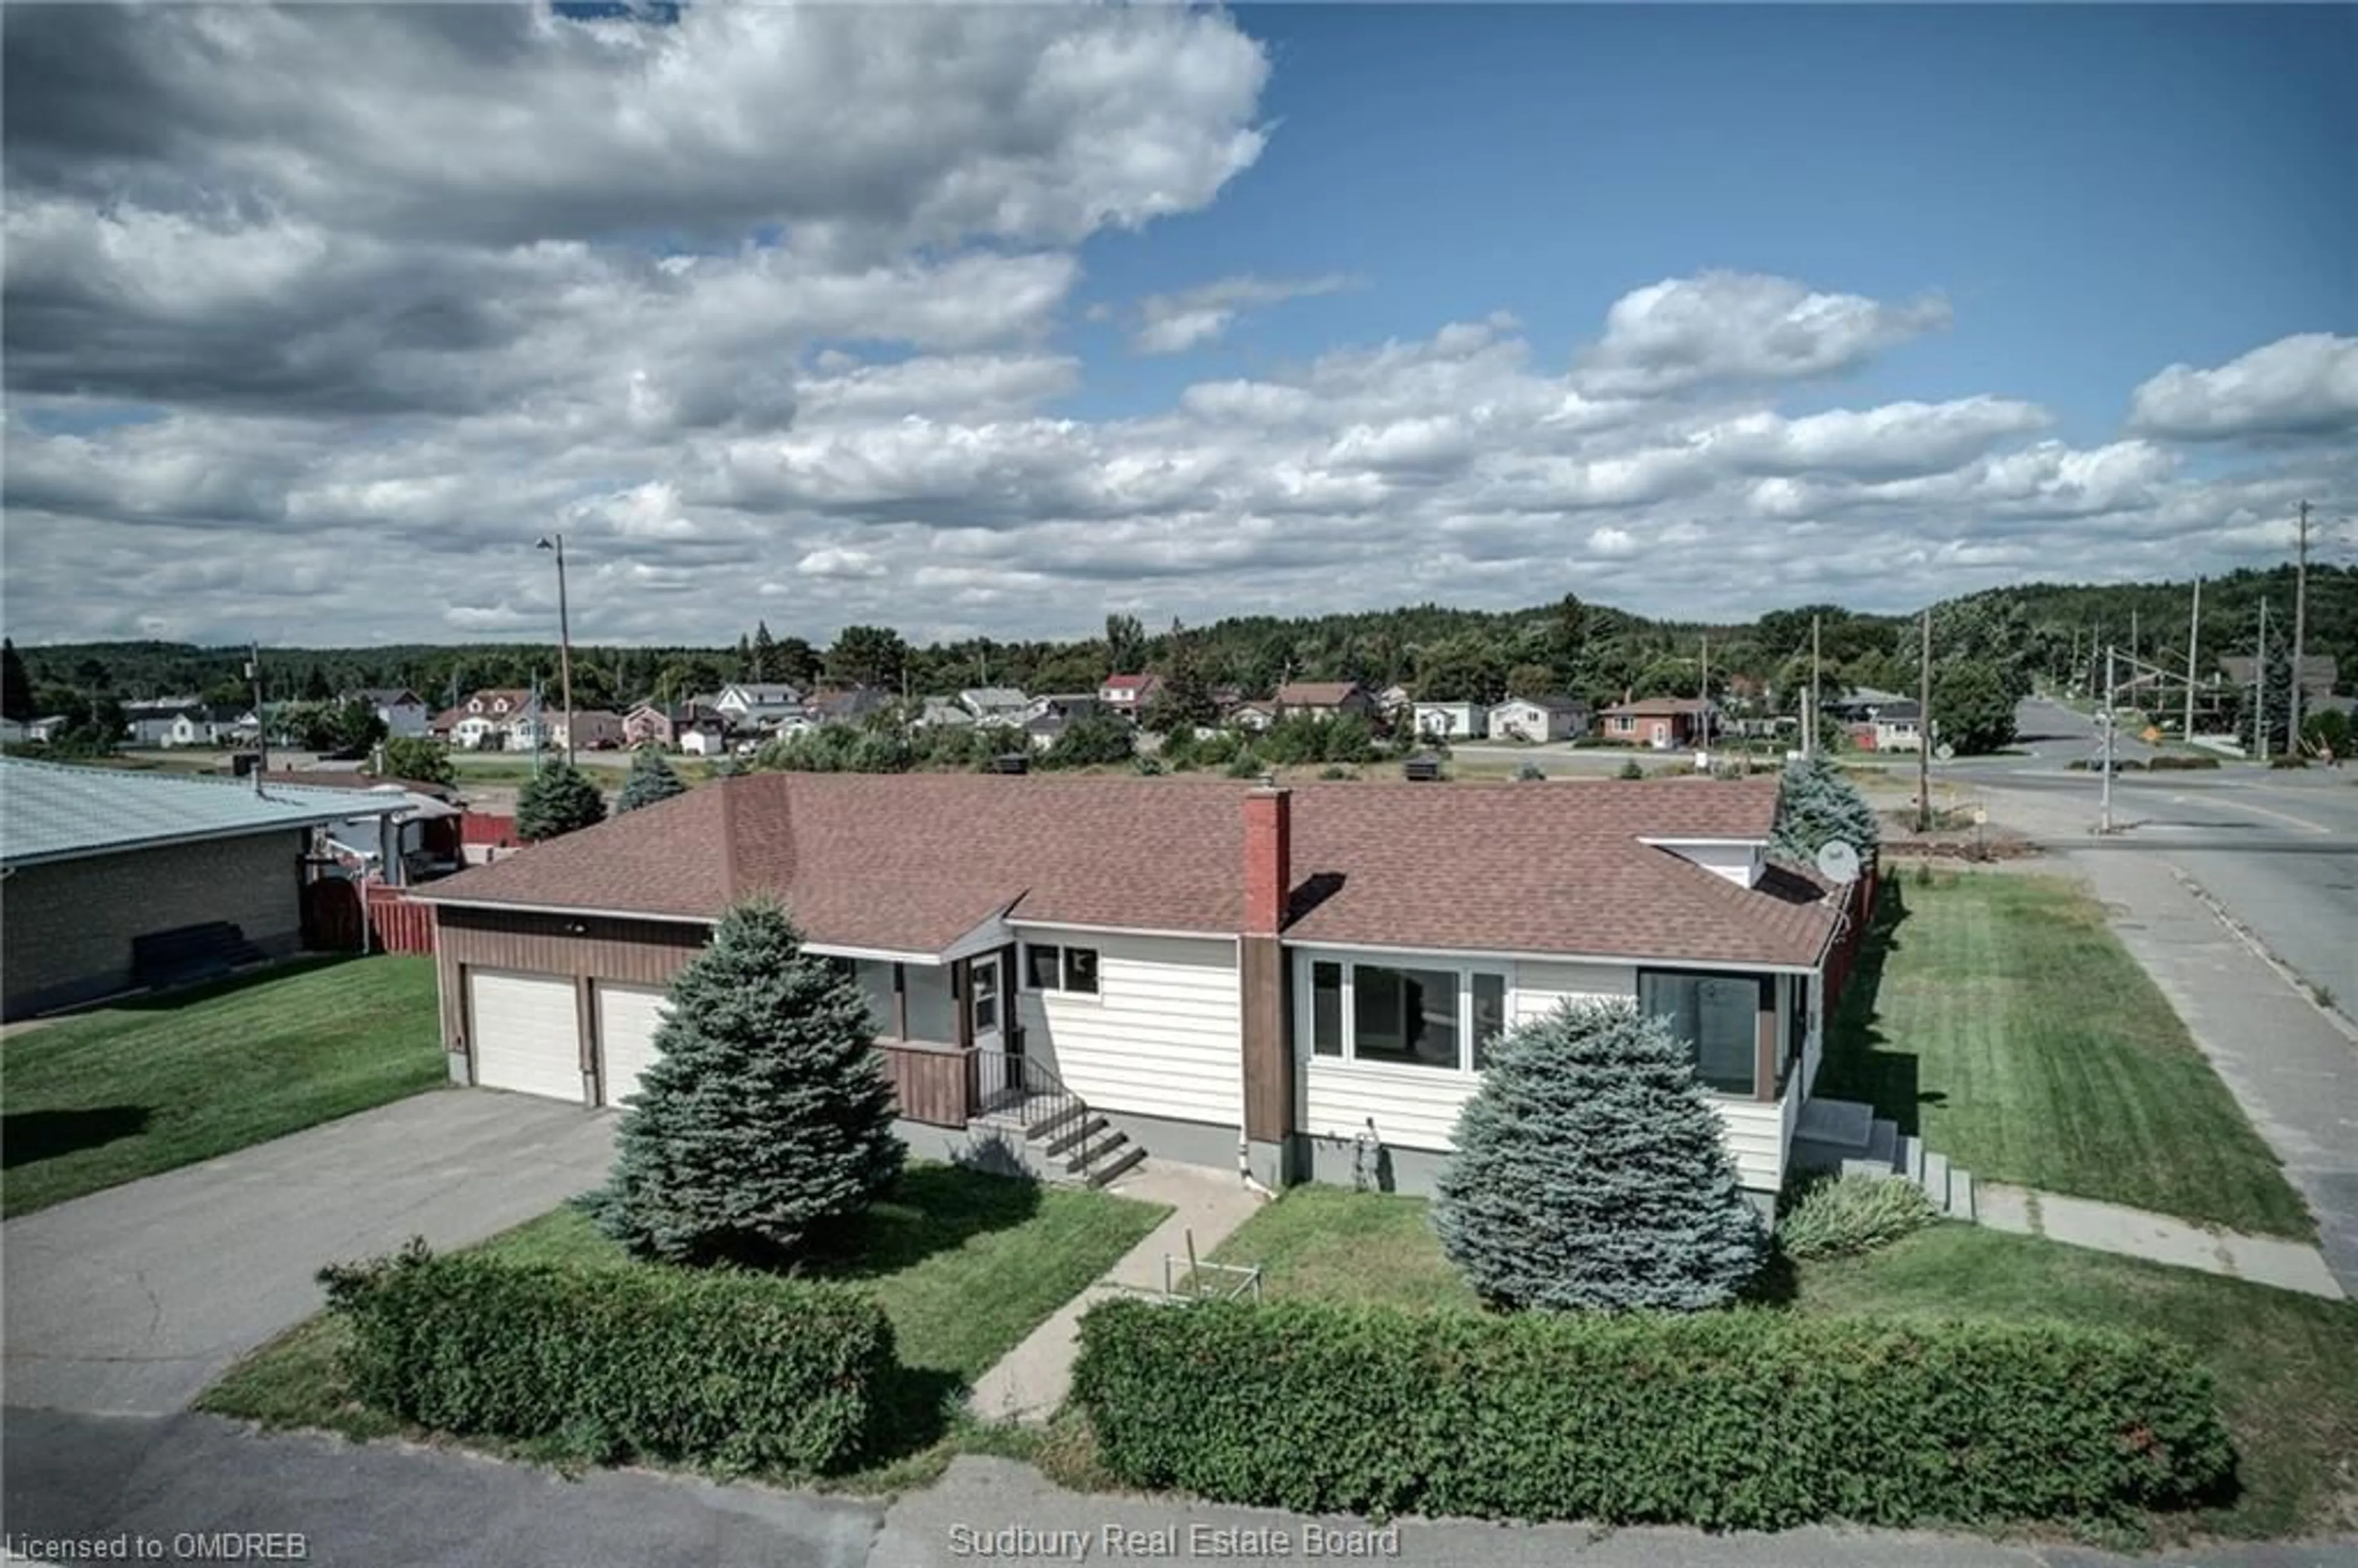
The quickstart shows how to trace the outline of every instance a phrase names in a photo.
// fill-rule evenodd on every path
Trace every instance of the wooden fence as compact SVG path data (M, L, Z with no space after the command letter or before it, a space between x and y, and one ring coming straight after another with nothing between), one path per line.
M304 945L313 951L426 954L435 951L435 929L430 907L409 898L402 890L378 882L358 883L344 876L322 875L306 883L301 891ZM364 900L368 925L364 939L362 923Z
M1824 1015L1833 1017L1872 924L1879 884L1879 863L1869 865L1849 889L1844 925L1826 960Z
M964 1128L971 1117L972 1097L968 1054L951 1046L884 1040L877 1045L903 1118L931 1125Z

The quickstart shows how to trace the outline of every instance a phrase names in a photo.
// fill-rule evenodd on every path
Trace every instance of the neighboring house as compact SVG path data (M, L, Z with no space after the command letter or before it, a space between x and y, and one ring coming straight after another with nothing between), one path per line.
M380 777L345 770L319 769L266 773L263 780L265 789L337 789L393 797L397 815L355 817L328 827L326 849L353 874L374 877L395 885L406 885L458 871L464 865L462 824L465 807L451 787L428 782ZM396 853L390 867L384 863L384 850L388 825L393 832Z
M1284 717L1307 716L1331 719L1348 712L1372 718L1376 710L1376 699L1357 682L1334 683L1293 683L1279 687L1274 698Z
M195 715L200 719L205 707L195 697L170 697L126 702L122 707L125 728L124 739L135 747L150 748L169 745L176 727L184 717Z
M1854 734L1860 744L1880 752L1917 752L1924 743L1920 728L1922 717L1920 704L1913 699L1902 698L1880 705L1874 710L1868 722Z
M560 744L557 737L557 713L535 709L512 717L502 733L506 750L516 752L531 752L551 749Z
M552 714L546 743L561 750L569 742L574 750L614 750L625 745L624 716L606 710L590 709L574 712L569 719L560 710Z
M194 958L222 966L291 953L302 945L301 861L318 828L359 816L398 815L406 800L333 789L255 786L251 781L81 767L0 758L0 876L5 876L7 925L0 951L0 1018L15 1018L99 999L139 986L185 978Z
M1822 714L1845 724L1870 722L1878 709L1886 706L1909 700L1904 695L1860 686L1839 696L1826 698L1821 708Z
M2333 692L2338 682L2338 660L2331 654L2305 654L2299 662L2299 683L2305 698L2328 696ZM2219 659L2219 670L2229 685L2241 687L2252 687L2256 676L2256 661L2250 655L2230 655Z
M675 744L672 715L669 709L652 703L643 702L635 705L622 716L623 741L628 747L653 745L667 749Z
M1100 687L1098 695L1098 700L1107 710L1135 720L1147 710L1161 687L1161 677L1153 674L1110 675Z
M733 729L768 732L775 730L782 722L803 714L803 693L794 686L782 683L734 683L723 687L712 699L711 706L727 719Z
M697 709L675 715L672 726L676 747L685 754L701 756L719 756L729 751L730 729L726 719L715 711Z
M930 697L922 699L920 711L911 721L917 728L958 728L972 727L977 721L975 716L953 697Z
M1459 740L1479 738L1487 734L1487 710L1483 704L1467 702L1416 702L1411 708L1412 727L1418 736L1444 740Z
M1019 689L1000 687L981 687L963 690L957 694L957 701L979 721L1020 725L1026 718L1030 699Z
M389 738L422 738L427 735L433 718L430 708L416 693L407 688L365 688L345 695L344 701L363 701L384 725Z
M1599 734L1606 741L1657 749L1681 749L1707 743L1712 726L1711 705L1701 698L1651 697L1613 705L1601 711Z
M1253 732L1267 731L1282 716L1279 705L1272 699L1240 700L1228 708L1226 713L1227 721L1235 728Z
M29 742L47 744L55 740L71 726L70 719L63 715L48 715L26 720L23 726L23 739Z
M520 688L490 688L473 693L465 701L436 717L429 726L429 732L456 748L465 750L531 750L530 742L517 747L511 736L511 729L520 720L537 715L540 702L530 690Z
M249 711L236 705L201 705L186 709L177 716L159 743L168 747L211 746L224 743L235 738L251 718Z
M1774 1200L1819 1058L1826 968L1842 900L1769 852L1776 781L1657 780L1595 791L1366 782L1281 789L1161 779L774 773L735 777L419 891L436 908L443 1033L456 1080L594 1104L620 1103L653 1058L664 990L731 901L757 893L782 899L814 953L840 960L865 992L913 1152L938 1160L969 1155L987 1111L1032 1102L994 1092L1033 1061L1074 1098L1060 1113L1104 1119L1116 1136L1112 1169L1139 1155L1236 1172L1241 1157L1262 1182L1350 1181L1362 1134L1377 1140L1401 1190L1428 1191L1495 1038L1570 1000L1634 1000L1684 1037L1723 1120L1742 1184L1764 1208Z
M1026 723L1047 717L1067 721L1093 716L1100 711L1100 699L1095 692L1044 694L1031 699L1022 716Z
M1414 701L1413 693L1406 685L1393 684L1375 694L1374 700L1377 713L1390 721L1399 722L1410 716Z
M854 687L847 689L813 694L806 706L809 718L819 723L854 723L861 721L889 708L892 700L889 694L874 688Z
M1489 708L1487 719L1489 733L1494 737L1544 742L1575 739L1586 730L1589 719L1588 705L1580 699L1563 696L1510 698Z

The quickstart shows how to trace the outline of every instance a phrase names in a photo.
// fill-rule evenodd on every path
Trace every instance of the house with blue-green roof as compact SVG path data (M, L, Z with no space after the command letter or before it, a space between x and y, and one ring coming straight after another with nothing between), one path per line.
M321 829L360 819L388 819L409 807L406 795L0 758L0 1020L19 1018L291 954L302 946L305 863Z

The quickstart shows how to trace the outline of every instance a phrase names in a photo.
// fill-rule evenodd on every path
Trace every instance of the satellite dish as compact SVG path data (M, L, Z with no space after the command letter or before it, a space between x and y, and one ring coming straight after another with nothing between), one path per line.
M1856 880L1860 870L1860 858L1856 849L1845 841L1832 840L1823 846L1815 858L1815 868L1830 881L1839 884L1846 884Z
M1954 746L1944 741L1935 750L1934 756L1937 761L1947 762L1955 757Z

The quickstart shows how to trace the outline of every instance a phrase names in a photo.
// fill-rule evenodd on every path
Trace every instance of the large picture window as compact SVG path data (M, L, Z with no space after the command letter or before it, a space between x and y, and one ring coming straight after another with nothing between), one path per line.
M1025 944L1023 975L1025 988L1036 991L1053 991L1093 995L1098 991L1098 953L1093 948L1040 944Z
M1725 1092L1748 1094L1753 1091L1758 1018L1772 990L1768 977L1641 970L1639 982L1640 1011L1667 1022L1674 1035L1686 1042L1693 1056L1698 1076L1707 1087Z
M1378 1065L1435 1068L1458 1072L1479 1070L1487 1045L1505 1028L1506 982L1503 974L1428 965L1317 959L1309 963L1308 1045L1312 1056Z

